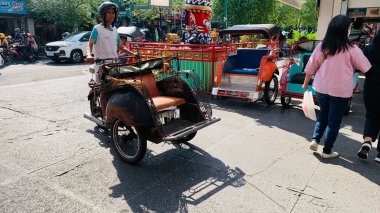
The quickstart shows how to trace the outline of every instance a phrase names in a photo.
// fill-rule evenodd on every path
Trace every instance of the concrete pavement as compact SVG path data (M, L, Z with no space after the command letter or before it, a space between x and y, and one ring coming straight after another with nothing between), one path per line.
M31 77L16 81L10 78L10 71L4 71L0 79L0 132L0 212L198 212L380 212L380 205L377 201L380 194L380 165L372 161L376 154L373 149L367 162L356 158L356 151L360 144L364 121L364 110L360 94L355 95L352 113L345 120L335 148L341 155L339 159L325 160L308 150L308 143L314 125L312 121L305 119L297 101L292 102L296 106L283 111L279 103L269 107L262 103L251 104L228 100L224 101L213 100L214 115L223 118L220 122L200 131L190 144L176 147L170 144L149 144L147 154L141 163L136 166L125 164L118 158L111 145L109 136L83 117L83 112L89 112L87 83L91 76L82 72L84 65L70 67L64 76L52 74L33 82L48 66L43 64L37 70L31 68Z

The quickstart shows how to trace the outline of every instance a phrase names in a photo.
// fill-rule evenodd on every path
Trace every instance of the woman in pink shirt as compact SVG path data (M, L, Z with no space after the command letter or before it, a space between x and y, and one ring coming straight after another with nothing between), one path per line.
M354 72L355 68L365 73L371 68L371 64L360 49L349 41L348 36L349 28L351 23L350 18L346 16L338 15L331 20L328 27L326 35L322 42L318 45L312 54L305 69L306 76L302 87L307 91L309 79L314 75L313 89L317 92L317 96L320 108L315 126L310 149L316 152L322 137L325 131L324 147L321 156L323 158L333 158L338 157L338 153L332 151L333 146L338 135L342 119L349 101L353 94Z

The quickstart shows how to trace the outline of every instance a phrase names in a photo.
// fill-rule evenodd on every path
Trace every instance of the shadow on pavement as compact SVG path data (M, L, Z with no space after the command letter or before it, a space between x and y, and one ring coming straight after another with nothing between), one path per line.
M45 65L52 66L74 66L83 65L87 64L83 62L79 63L74 63L68 60L65 61L55 62L51 60L47 59L45 63Z
M145 157L139 164L135 166L124 163L120 160L115 152L111 148L111 152L115 157L113 163L116 169L120 183L110 188L112 192L109 196L116 197L123 197L133 212L144 212L148 211L161 212L188 212L188 204L196 206L227 187L240 187L245 185L244 175L246 174L238 168L231 168L218 159L211 156L206 152L198 147L187 143L187 149L171 149L162 153L156 154L151 151L148 152ZM201 163L203 162L212 162L212 165Z
M122 197L127 203L133 212L144 212L148 211L161 212L188 212L188 204L196 206L227 187L240 187L246 184L244 177L245 173L238 168L231 168L218 159L211 156L207 152L196 146L188 143L176 146L168 150L158 154L148 148L147 152L143 160L136 165L131 165L124 162L120 159L111 144L109 134L102 129L96 127L92 130L87 130L87 132L92 134L100 140L100 145L106 148L110 148L110 152L114 157L113 164L116 168L119 184L111 187L112 192L109 196L116 198ZM148 142L149 146L152 143Z
M305 118L302 109L298 106L293 106L287 110L282 109L280 103L269 107L264 103L248 103L239 101L223 100L225 101L215 100L213 102L219 110L234 112L254 119L259 125L263 125L269 127L276 127L305 138L305 144L310 142L315 122ZM379 164L374 161L375 156L377 153L375 146L371 151L368 160L362 160L357 157L357 153L362 141L358 141L353 139L348 135L341 131L338 136L337 140L334 147L334 151L336 151L340 154L340 158L336 159L322 159L318 153L313 154L323 163L338 165L361 175L376 184L380 186L380 175ZM342 126L351 128L353 132L362 135L365 119L365 110L361 94L354 94L353 106L350 114L343 119ZM293 99L291 103L297 103ZM323 139L320 144L323 145ZM321 146L319 150L323 150Z

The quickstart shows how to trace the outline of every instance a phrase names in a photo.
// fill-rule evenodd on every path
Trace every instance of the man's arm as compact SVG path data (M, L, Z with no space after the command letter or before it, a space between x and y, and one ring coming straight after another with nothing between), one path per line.
M120 43L118 45L118 51L121 51L128 54L133 55L135 55L138 54L131 51L127 48L125 47Z
M94 40L93 38L90 38L88 43L87 50L86 62L90 63L94 63L95 60L94 59L92 55L93 50Z

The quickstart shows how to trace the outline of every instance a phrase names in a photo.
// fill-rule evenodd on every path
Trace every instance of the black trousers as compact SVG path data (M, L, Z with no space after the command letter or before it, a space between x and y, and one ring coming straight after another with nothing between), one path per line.
M364 137L368 136L372 138L374 143L379 136L380 126L380 80L378 79L366 78L364 85L364 102L366 110L366 119L364 129ZM380 145L378 145L377 148L378 152L380 152Z

